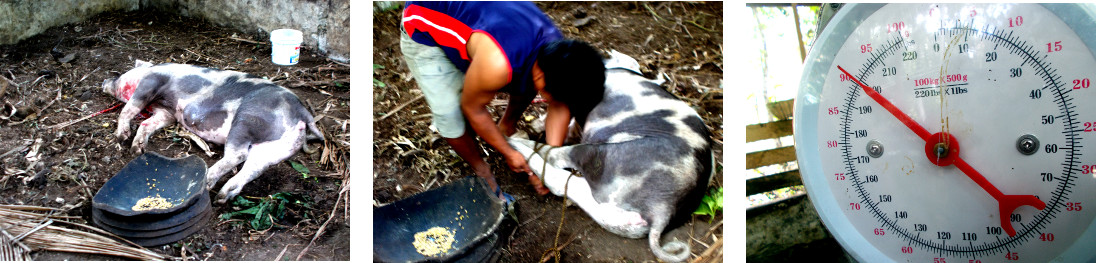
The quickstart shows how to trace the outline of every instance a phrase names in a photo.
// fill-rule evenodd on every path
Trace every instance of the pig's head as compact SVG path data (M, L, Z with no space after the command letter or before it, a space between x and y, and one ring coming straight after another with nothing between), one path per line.
M139 82L147 73L149 68L153 66L152 63L140 60L136 60L134 68L120 75L114 74L109 78L103 81L102 86L102 91L107 94L109 94L123 101L128 101L137 87Z
M538 54L537 65L543 74L542 83L536 83L537 89L549 94L551 99L560 101L567 105L571 115L579 125L583 125L589 112L601 101L604 95L606 77L605 73L606 69L600 52L585 42L574 40L566 39L548 43Z

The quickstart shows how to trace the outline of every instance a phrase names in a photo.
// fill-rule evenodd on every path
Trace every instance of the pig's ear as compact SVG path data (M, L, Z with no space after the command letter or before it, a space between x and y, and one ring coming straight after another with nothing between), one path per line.
M146 61L140 60L136 60L134 68L138 68L149 67L153 66L152 63Z

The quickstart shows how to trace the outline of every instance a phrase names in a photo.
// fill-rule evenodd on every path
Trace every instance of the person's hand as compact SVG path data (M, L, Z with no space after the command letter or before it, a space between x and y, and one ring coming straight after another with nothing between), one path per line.
M503 155L506 159L507 163L513 172L520 173L525 173L529 175L534 175L527 162L520 152L513 151L508 154Z
M530 182L533 186L538 195L544 195L549 193L549 189L544 186L541 180L532 170L523 156L519 152L515 151L510 154L505 155L508 164L514 172L526 173Z

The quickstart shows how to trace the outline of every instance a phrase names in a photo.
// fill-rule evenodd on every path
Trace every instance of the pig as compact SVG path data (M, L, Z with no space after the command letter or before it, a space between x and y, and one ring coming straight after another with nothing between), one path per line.
M308 139L323 140L323 134L315 126L312 114L291 91L258 76L235 71L206 68L191 65L167 63L157 65L137 59L134 68L117 77L104 80L101 90L126 103L116 121L118 125L114 135L123 141L130 137L130 121L143 109L151 112L151 117L141 122L133 139L131 149L137 152L143 151L151 134L157 130L176 123L208 142L224 145L224 156L206 171L206 187L212 191L222 176L243 162L243 168L223 185L218 194L217 203L222 204L239 194L244 186L258 177L265 169L290 157L303 147Z
M581 127L579 143L560 147L546 147L533 141L512 137L507 140L517 150L527 157L529 165L554 195L567 197L580 207L603 228L615 234L629 238L641 238L647 235L653 254L662 261L681 262L688 259L691 250L685 243L676 240L660 246L661 234L673 219L686 219L696 209L713 174L714 158L712 154L710 132L699 115L691 107L660 87L661 81L648 80L638 73L639 65L635 60L614 50L606 63L606 81L603 100L594 107Z

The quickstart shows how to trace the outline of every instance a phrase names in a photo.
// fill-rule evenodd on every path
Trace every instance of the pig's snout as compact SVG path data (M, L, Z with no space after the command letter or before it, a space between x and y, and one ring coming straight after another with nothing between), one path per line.
M114 85L117 79L117 77L114 77L104 80L101 87L103 92L109 94L113 95L114 93Z

